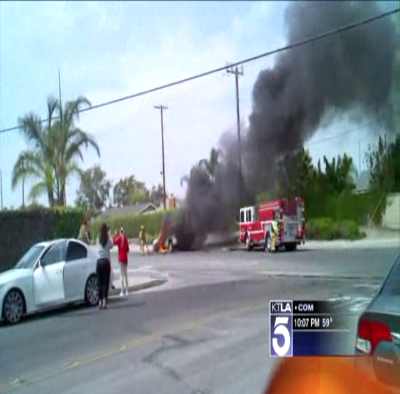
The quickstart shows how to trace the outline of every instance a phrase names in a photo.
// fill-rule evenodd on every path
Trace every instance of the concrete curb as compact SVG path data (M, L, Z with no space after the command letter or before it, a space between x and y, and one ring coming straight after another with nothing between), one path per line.
M274 272L269 272L265 271L263 274L267 277L276 278L285 278L289 277L298 278L314 279L335 280L363 280L367 277L352 275L345 275L343 276L330 273L296 273ZM377 276L368 276L368 281L377 281L381 282L385 277L385 275L379 277Z
M400 247L400 238L393 238L391 239L381 239L367 240L369 239L362 240L348 241L344 240L330 241L306 241L305 245L300 247L300 248L305 250L310 249L327 249L331 248L348 249L354 248L355 249L364 248L375 249L379 248L396 247Z
M159 286L167 282L169 280L165 279L153 279L143 283L135 285L129 286L129 292L136 292L145 289L154 287ZM110 296L119 295L121 289L116 287L116 288L111 290L110 292Z

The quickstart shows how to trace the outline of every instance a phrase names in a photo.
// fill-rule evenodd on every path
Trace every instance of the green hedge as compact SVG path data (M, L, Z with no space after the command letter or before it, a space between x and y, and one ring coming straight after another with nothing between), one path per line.
M83 210L75 208L53 208L53 214L55 218L53 230L52 234L53 238L72 238L77 237L81 223L85 217L85 213Z
M155 239L161 228L163 221L166 212L172 212L175 210L168 210L166 211L156 211L139 215L131 213L120 215L111 215L103 214L91 222L90 226L92 234L98 237L100 227L102 223L107 223L113 233L116 228L118 230L121 226L123 226L129 238L137 238L139 235L140 227L143 225L148 236L148 241Z
M379 226L386 208L386 196L381 194L371 193L354 194L350 191L347 191L338 196L315 195L305 198L306 215L306 219L329 218L335 221L343 221L348 220L356 222L359 225L365 225L371 220Z
M355 240L365 238L366 234L360 230L356 222L349 220L339 221L335 221L330 218L318 218L309 220L306 224L306 238L312 240L335 240L339 239L346 240Z
M76 237L78 233L80 225L84 217L84 213L81 209L67 208L58 208L54 209L44 208L30 209L0 211L0 231L1 235L0 242L0 272L10 268L15 265L19 258L34 244L38 242L52 239Z

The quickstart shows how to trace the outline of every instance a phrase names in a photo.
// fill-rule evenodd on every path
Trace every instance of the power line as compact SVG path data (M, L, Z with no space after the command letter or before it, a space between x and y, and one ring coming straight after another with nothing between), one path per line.
M373 120L355 127L353 127L342 132L332 135L310 142L303 143L308 146L314 145L320 143L338 138L367 128L374 125L378 125L382 122L379 120ZM203 117L201 119L197 119L195 122L191 122L191 126L203 125L203 123L207 123L211 120L214 120L214 115ZM394 105L393 109L400 109L400 101ZM243 136L248 131L247 125L243 130ZM232 125L232 133L234 127Z
M312 142L306 142L305 145L307 146L311 146L320 143L339 138L344 136L367 128L375 124L376 124L380 123L377 121L371 121L367 123L345 131L329 137L322 138Z
M315 141L311 142L306 142L305 144L307 147L313 145L338 138L352 133L361 130L365 129L373 125L377 125L381 123L379 120L372 120L360 126L355 127L334 135L319 139ZM400 108L400 102L396 104L394 108Z
M282 52L288 50L296 48L331 36L340 33L362 26L367 24L393 15L399 12L400 8L395 8L397 9L382 13L376 16L353 23L344 26L300 41L280 48L233 63L183 79L146 90L116 99L79 110L79 114L85 112L100 108L145 95L161 90L172 87L201 78L224 71L231 68ZM16 126L1 130L0 133L3 133L20 129L20 126ZM39 122L43 123L48 121L48 119L44 119ZM59 119L59 116L52 119L55 120Z
M237 126L238 148L239 173L240 181L241 183L243 177L242 162L242 149L241 136L240 113L240 109L239 86L239 77L244 75L243 65L242 64L240 68L237 66L226 70L228 74L232 74L235 75L236 100L236 106ZM240 184L239 189L242 193L242 188ZM241 201L243 200L241 195Z

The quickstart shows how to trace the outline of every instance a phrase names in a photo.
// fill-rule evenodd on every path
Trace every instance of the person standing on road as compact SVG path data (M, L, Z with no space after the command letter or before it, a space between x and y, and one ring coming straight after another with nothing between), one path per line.
M100 230L99 239L99 244L97 266L97 272L99 295L99 309L107 309L108 294L110 285L111 263L111 256L110 251L113 247L113 242L110 236L110 232L109 228L106 223L102 223Z
M145 253L145 248L147 245L146 235L144 226L142 225L139 233L140 251L141 255L143 256Z
M272 228L271 245L271 251L275 252L276 248L276 240L278 233L278 222L275 217L272 222Z
M115 229L113 243L118 246L118 258L120 270L121 280L121 291L120 296L127 295L129 294L128 275L127 271L128 265L129 241L129 239L121 226L119 233L119 235Z

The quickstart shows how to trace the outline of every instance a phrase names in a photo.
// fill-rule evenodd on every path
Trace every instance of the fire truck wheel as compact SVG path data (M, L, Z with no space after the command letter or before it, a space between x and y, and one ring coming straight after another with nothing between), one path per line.
M265 250L269 252L270 253L272 252L271 247L271 237L270 233L267 233L265 243Z
M247 251L251 251L252 250L251 241L250 243L250 238L247 234L246 237L246 247Z

